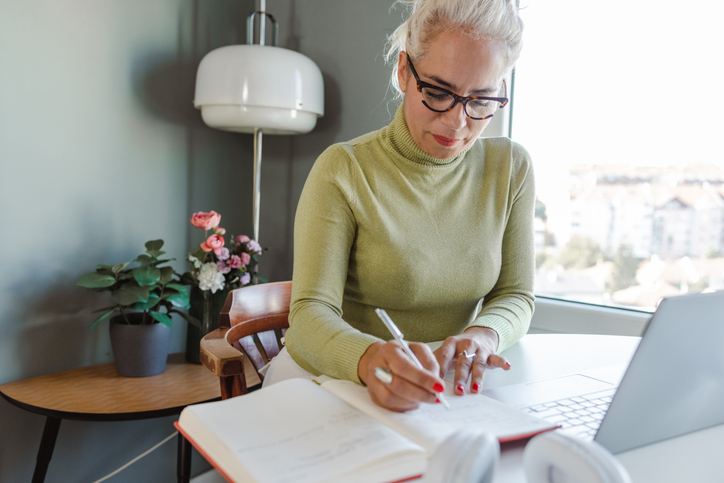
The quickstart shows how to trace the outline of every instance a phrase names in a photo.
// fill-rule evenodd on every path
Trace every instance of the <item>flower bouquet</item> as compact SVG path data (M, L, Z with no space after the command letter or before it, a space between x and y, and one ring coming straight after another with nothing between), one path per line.
M183 283L191 286L189 317L198 321L198 329L195 324L188 326L186 356L188 361L200 363L199 347L200 339L209 332L218 327L219 314L230 290L242 287L258 280L265 283L266 279L257 273L258 257L264 252L259 244L245 235L235 237L231 236L229 246L225 241L226 230L219 226L222 216L215 211L194 213L189 221L193 226L204 231L204 240L186 256L191 269L181 277Z

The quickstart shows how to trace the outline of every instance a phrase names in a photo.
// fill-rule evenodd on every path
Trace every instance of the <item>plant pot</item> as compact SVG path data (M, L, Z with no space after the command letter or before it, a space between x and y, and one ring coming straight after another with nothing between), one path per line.
M190 291L190 303L189 314L199 320L201 328L188 324L186 342L186 360L193 363L200 364L200 341L205 335L219 327L219 315L225 303L227 296L230 291L229 289L218 290L213 294L209 291L202 291L198 286L194 285Z
M147 324L137 324L132 322L140 321L141 313L127 314L133 324L127 324L121 315L113 317L110 322L110 337L117 373L124 377L146 377L156 375L164 372L170 344L171 329L159 323Z

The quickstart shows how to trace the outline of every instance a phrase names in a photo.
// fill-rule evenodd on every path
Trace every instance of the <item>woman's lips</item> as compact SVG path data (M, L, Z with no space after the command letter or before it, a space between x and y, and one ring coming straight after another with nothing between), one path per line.
M455 145L456 144L461 140L457 139L452 139L437 135L433 135L434 139L440 144L444 146L450 147Z

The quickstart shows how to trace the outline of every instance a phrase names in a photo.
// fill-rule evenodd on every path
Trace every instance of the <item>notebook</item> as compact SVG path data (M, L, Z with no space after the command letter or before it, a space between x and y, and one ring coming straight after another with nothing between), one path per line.
M482 391L486 395L517 408L550 407L557 401L580 403L579 398L593 394L592 399L601 400L609 396L610 406L603 414L593 439L615 454L724 423L724 291L704 294L691 294L663 299L647 326L641 341L628 367L610 366L543 381L511 385ZM552 421L562 424L560 417L554 417ZM546 415L547 409L537 414Z
M329 379L320 385L307 379L289 379L249 394L221 401L194 405L184 408L175 427L230 481L241 483L374 483L406 481L420 477L427 467L428 458L451 435L463 429L479 428L494 435L502 442L527 438L544 431L555 429L555 425L481 395L452 397L452 388L447 389L451 407L449 411L440 404L423 404L418 409L403 413L396 413L380 407L372 401L366 388L348 381Z

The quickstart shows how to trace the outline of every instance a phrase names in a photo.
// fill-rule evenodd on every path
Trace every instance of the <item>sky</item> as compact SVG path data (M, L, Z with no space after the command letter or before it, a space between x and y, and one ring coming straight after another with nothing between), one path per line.
M590 2L567 0L521 0L521 12L525 25L523 53L516 67L515 109L512 137L530 152L535 166L538 197L553 210L565 203L568 166L576 164L621 164L637 166L677 166L704 163L724 165L724 154L718 141L724 124L724 69L720 50L724 43L724 29L719 25L724 9L723 2L675 2L668 0L613 0Z

